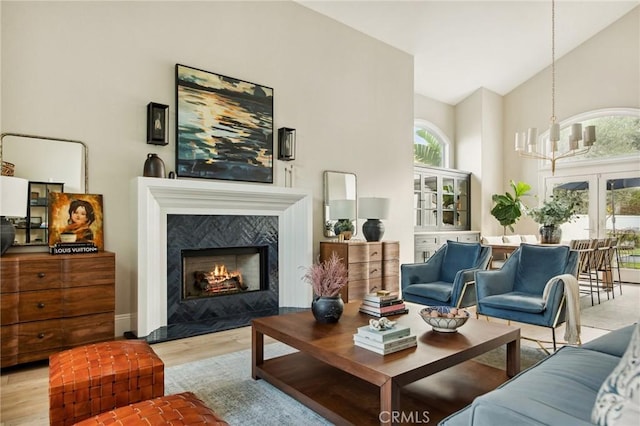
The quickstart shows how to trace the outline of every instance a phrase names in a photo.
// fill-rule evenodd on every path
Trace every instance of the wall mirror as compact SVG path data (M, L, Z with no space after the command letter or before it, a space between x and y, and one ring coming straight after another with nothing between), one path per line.
M24 178L30 181L47 182L59 182L64 183L64 192L75 193L88 193L88 177L87 170L88 148L84 142L75 140L11 133L3 133L0 138L0 159L15 164L15 176Z
M323 208L324 216L324 237L335 237L344 232L351 232L351 235L356 235L357 229L356 225L357 215L357 180L355 174L335 171L324 171L324 204Z

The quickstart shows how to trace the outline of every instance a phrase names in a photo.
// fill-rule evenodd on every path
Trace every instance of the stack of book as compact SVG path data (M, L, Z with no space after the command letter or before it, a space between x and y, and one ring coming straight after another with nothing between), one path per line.
M97 246L92 242L71 242L67 243L59 242L50 247L50 254L56 255L61 254L72 254L93 253L98 252Z
M399 298L397 294L389 294L383 295L376 293L365 294L360 308L360 312L376 317L383 317L408 313L408 310L403 300Z
M384 355L412 347L417 346L417 341L416 336L412 334L408 326L396 325L392 328L378 331L367 325L358 328L357 333L353 335L355 345L372 351Z

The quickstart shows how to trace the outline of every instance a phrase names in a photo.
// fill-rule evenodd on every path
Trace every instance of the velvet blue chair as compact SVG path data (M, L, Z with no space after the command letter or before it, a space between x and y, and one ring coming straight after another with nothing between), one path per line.
M465 307L475 305L476 301L476 294L473 286L474 272L488 268L491 257L491 248L477 243L464 243L452 241L448 241L439 249L424 263L405 264L401 265L401 280L402 296L405 301L426 305L439 305L455 307Z
M478 271L475 275L477 298L477 314L551 328L553 337L553 346L556 350L555 328L565 321L565 305L564 282L559 279L550 289L546 302L543 298L544 288L550 279L563 274L577 275L579 253L571 250L568 246L550 246L522 244L505 262L500 270Z

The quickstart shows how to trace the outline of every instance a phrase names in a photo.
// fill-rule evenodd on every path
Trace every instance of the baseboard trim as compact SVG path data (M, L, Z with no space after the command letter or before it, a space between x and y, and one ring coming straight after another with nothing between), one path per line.
M121 314L119 315L115 315L115 338L120 338L124 336L125 332L129 332L129 331L133 330L132 318L132 314Z

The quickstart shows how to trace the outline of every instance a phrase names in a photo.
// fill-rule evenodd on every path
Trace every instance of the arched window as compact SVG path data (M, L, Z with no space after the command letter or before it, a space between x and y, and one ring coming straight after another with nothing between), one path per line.
M450 165L450 142L444 133L434 125L424 120L414 120L414 163L417 165L448 168Z
M560 160L564 162L588 163L593 162L606 162L622 158L627 158L640 155L640 110L633 108L610 108L592 111L572 117L560 123L561 130L558 145L558 152L563 153L569 151L569 137L571 125L575 123L581 123L583 128L589 125L596 125L596 142L590 150L582 155L570 156ZM543 146L548 147L548 139L549 135L547 130L542 136Z

